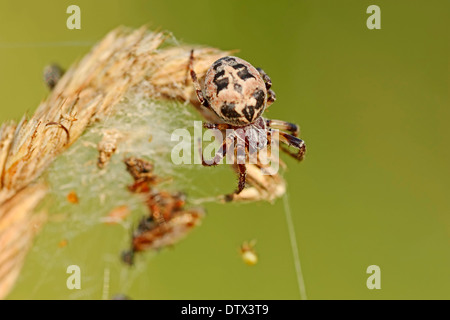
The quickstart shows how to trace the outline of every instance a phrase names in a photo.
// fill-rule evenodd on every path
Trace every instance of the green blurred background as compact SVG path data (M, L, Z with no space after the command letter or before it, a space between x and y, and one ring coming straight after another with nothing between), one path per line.
M82 57L91 48L84 44L97 42L110 30L120 25L138 27L142 25L169 30L180 40L187 43L204 44L225 49L240 49L239 56L264 69L271 76L278 99L266 116L299 123L308 148L307 158L300 164L284 157L289 167L285 176L306 286L308 299L450 299L450 221L449 36L449 1L367 1L363 0L295 1L71 1L33 1L21 2L0 0L0 120L19 119L25 112L32 113L47 93L41 78L42 68L51 61L66 67ZM172 250L167 250L152 258L146 266L147 270L131 280L125 293L136 299L300 299L282 198L274 204L258 203L239 205L207 205L209 214L202 225ZM27 262L24 274L9 297L17 299L52 298L101 298L102 275L90 270L103 270L104 265L87 264L86 277L98 282L98 288L83 287L78 296L65 289L66 269L49 274ZM239 258L238 248L242 241L256 239L260 262L254 267L245 266ZM77 264L76 257L85 251L85 260L98 255L94 241L81 248L67 246L68 264ZM375 4L381 7L381 31L366 28L367 6ZM81 7L81 30L68 30L66 8L73 3ZM368 290L366 268L374 264L381 267L381 290ZM111 293L121 292L124 274L111 274ZM36 261L43 252L33 251L29 259ZM230 190L235 180L230 179Z

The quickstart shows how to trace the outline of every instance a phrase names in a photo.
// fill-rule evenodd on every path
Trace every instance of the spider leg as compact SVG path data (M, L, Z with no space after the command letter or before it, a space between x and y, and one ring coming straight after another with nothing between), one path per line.
M281 146L282 150L294 158L299 161L303 160L303 158L306 152L306 146L303 140L300 139L294 136L288 134L284 132L279 131L279 141L287 145L287 146L291 146L298 150L298 152L294 152L292 151L288 148L282 145ZM272 134L271 131L273 130L269 130L270 134Z
M242 130L236 132L235 137L236 135L236 162L239 176L238 189L232 194L224 196L227 201L231 201L234 197L234 196L239 194L244 190L246 182L246 163L245 165L246 155L248 150L246 146L245 138L245 134Z
M239 194L244 189L246 181L246 165L244 164L238 164L239 174L239 179L238 188L235 193L235 194Z
M227 152L227 146L231 146L233 143L235 138L234 133L230 133L226 138L212 160L206 161L203 156L202 149L201 141L199 139L199 151L202 161L202 165L205 166L214 166L219 164L225 156Z
M189 65L189 71L195 88L197 96L198 99L203 106L208 108L210 107L209 103L205 98L196 74L193 68L194 54L194 50L192 49L190 54Z
M298 137L300 132L300 130L299 126L293 123L287 122L280 120L276 120L266 119L266 125L271 128L287 131L291 133L294 137Z
M235 128L232 125L224 123L220 124L210 123L204 123L203 126L204 128L209 129L214 129L223 130Z
M257 69L261 76L265 84L268 96L267 102L267 106L269 106L276 100L276 96L274 91L270 89L272 85L272 82L269 76L265 73L263 69L259 68L257 68Z
M233 201L236 197L238 195L244 190L246 182L246 175L247 173L246 164L237 164L238 174L239 172L239 179L238 186L237 190L234 193L225 195L224 198L225 202L229 202Z

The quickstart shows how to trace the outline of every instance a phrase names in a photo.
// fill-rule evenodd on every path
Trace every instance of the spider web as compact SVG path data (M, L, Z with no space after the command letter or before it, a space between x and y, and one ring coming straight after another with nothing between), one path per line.
M287 190L283 197L283 202L284 210L286 221L288 228L289 236L294 264L296 274L297 278L297 283L300 295L300 299L307 300L306 290L304 278L301 266L301 263L297 243L297 239L293 222L290 205L288 197L288 192Z
M126 170L123 161L128 155L150 160L154 165L156 174L168 181L161 183L161 188L171 191L188 190L193 201L196 197L206 197L207 191L192 184L192 176L195 176L199 166L188 166L192 174L186 174L185 166L175 166L170 159L171 150L175 142L171 142L171 134L174 129L192 127L195 117L184 104L172 102L158 102L147 99L139 92L131 92L116 108L111 116L99 124L95 124L64 153L58 157L43 177L50 187L50 192L38 210L46 210L49 215L48 221L36 240L18 283L29 283L27 297L38 299L47 298L42 292L50 292L48 298L54 298L60 295L72 299L100 299L115 293L126 292L133 281L146 267L146 263L139 263L132 269L126 267L121 263L118 248L128 249L132 232L141 217L149 213L141 196L127 191L127 186L132 185L132 178ZM97 167L98 150L97 146L105 131L112 129L117 130L120 134L116 151L103 171ZM64 279L70 275L64 272L69 265L78 265L82 271L82 290L75 290L68 294ZM105 225L104 220L112 210L123 205L127 206L132 215L117 225ZM56 286L51 285L56 274L61 280L62 285ZM156 253L147 252L144 259L149 261ZM78 201L68 201L68 194L75 194ZM89 251L89 246L102 248L99 252ZM95 271L89 270L93 264L97 267ZM85 252L80 251L81 246L86 246ZM78 247L75 253L71 247Z
M170 138L174 128L190 128L199 117L190 112L188 106L179 103L148 100L141 92L131 92L116 108L115 112L106 120L89 128L86 133L52 164L44 177L50 187L50 192L40 208L49 212L49 219L28 256L17 285L20 289L15 295L32 299L108 299L117 294L127 294L133 284L139 281L139 277L148 272L149 264L158 252L147 252L133 268L126 267L120 260L117 248L127 249L136 223L142 216L148 213L141 196L127 192L127 187L133 181L122 162L127 155L141 157L154 162L156 174L169 180L161 184L163 188L171 191L188 190L190 202L207 198L211 198L211 194L226 194L234 180L227 166L219 166L214 170L209 170L207 174L199 174L198 170L204 170L203 166L183 165L175 166L170 159L170 152L174 145ZM116 153L112 156L105 170L99 170L97 166L98 151L97 146L105 131L113 128L122 133ZM302 299L306 299L306 293L289 202L286 194L283 201L299 291ZM78 265L82 271L82 290L68 291L66 285L67 274L64 270L71 265ZM122 205L127 205L132 215L118 225L106 226L102 220L115 208ZM216 183L218 176L226 171L231 183ZM70 203L66 197L73 191L79 199L78 203Z

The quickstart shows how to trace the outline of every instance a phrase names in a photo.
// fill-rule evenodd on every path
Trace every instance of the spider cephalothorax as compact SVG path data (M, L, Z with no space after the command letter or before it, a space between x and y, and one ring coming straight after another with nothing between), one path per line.
M282 149L298 160L302 160L306 150L304 142L298 138L299 130L298 125L284 121L264 119L262 115L266 108L275 101L275 94L271 89L272 83L270 78L262 69L256 68L241 58L230 56L223 57L214 62L206 73L203 89L193 68L194 55L192 50L189 65L190 74L194 84L199 101L204 107L209 108L219 117L221 123L206 123L203 127L211 129L227 130L226 138L212 161L207 162L202 158L202 164L206 166L216 165L221 161L228 151L228 147L236 142L237 150L237 165L239 173L239 185L234 194L238 194L245 188L246 166L242 160L268 145L273 134L273 129L285 130L291 133L279 132L278 139L285 144L296 148L298 152L291 152L286 146ZM246 151L247 155L239 154L239 145Z

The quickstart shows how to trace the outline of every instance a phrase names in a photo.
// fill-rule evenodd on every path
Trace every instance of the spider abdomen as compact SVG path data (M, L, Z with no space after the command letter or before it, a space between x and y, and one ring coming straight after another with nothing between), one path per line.
M241 58L231 56L227 56L215 61L206 73L204 94L214 112L225 122L237 126L245 126L250 124L257 120L263 113L266 107L267 101L267 91L265 83L257 69Z

